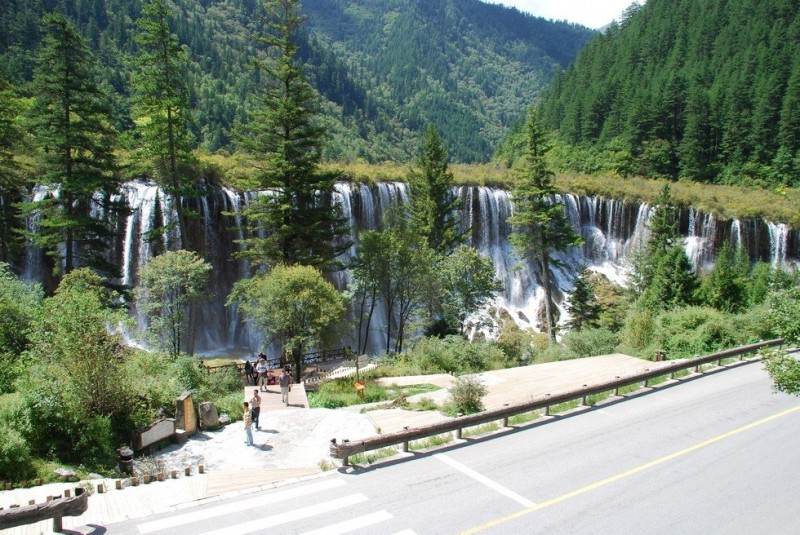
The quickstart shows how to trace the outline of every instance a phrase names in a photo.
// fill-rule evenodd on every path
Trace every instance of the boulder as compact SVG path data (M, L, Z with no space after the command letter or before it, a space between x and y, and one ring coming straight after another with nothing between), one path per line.
M226 426L230 424L231 422L230 416L226 413L224 413L220 415L219 420L219 424L222 426Z
M199 418L199 425L201 429L206 430L215 429L219 427L220 425L218 412L215 406L210 402L203 402L198 406Z
M77 476L76 472L70 469L61 467L54 470L54 474L59 477L67 481L70 481Z

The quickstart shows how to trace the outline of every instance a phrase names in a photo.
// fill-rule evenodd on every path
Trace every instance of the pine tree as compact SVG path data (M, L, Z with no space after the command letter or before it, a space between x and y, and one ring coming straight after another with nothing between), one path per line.
M105 257L112 232L108 217L94 218L93 213L107 214L118 208L110 199L119 189L113 152L116 132L111 125L111 112L104 95L93 79L93 59L84 39L78 34L73 25L64 15L54 13L43 16L45 37L37 59L34 87L37 96L30 111L30 123L39 151L38 155L43 171L43 181L58 189L58 193L43 200L21 205L24 215L39 215L38 229L28 235L35 244L46 249L57 260L54 270L58 273L69 273L79 265L86 265L112 276L117 276L117 267L110 264Z
M14 203L22 202L22 178L21 173L22 167L16 157L15 153L22 137L22 132L17 123L17 119L21 112L14 90L4 79L0 76L0 234L3 238L0 242L0 262L6 262L10 260L12 248L14 247L16 234L21 227L21 223L16 212L13 207Z
M540 271L541 281L545 296L546 327L551 343L555 338L555 307L552 297L551 268L556 262L552 255L557 251L564 251L570 246L577 246L583 241L570 225L562 203L558 202L552 172L547 166L545 156L549 148L543 129L538 124L535 110L531 107L526 124L527 142L523 165L518 175L518 182L512 193L515 210L508 220L513 229L510 239L515 248L525 257L536 262Z
M600 313L600 307L596 299L594 291L594 285L591 280L591 271L584 265L580 271L575 281L573 290L570 294L569 304L567 309L571 317L568 324L571 329L578 331L585 327L597 327Z
M263 4L267 14L265 34L258 39L269 47L268 57L257 62L258 73L263 76L263 84L249 113L249 120L238 132L239 146L254 156L258 162L258 187L265 192L243 210L250 236L241 240L243 247L241 255L260 265L301 264L333 268L336 256L351 245L343 242L342 237L347 230L338 206L333 199L334 186L339 174L320 171L319 164L325 130L315 120L318 110L318 98L296 61L298 47L294 40L303 23L298 0L268 0Z
M190 128L192 120L188 102L187 74L188 60L186 50L179 45L177 38L171 31L169 23L173 11L165 0L151 0L142 7L142 15L137 21L138 33L135 39L141 50L136 59L137 71L133 80L137 133L141 135L139 157L154 166L157 180L173 199L182 247L189 248L185 216L180 197L191 192L192 178L186 171L186 164L193 162L191 149L192 139Z
M421 152L417 160L418 169L412 171L409 176L410 194L410 212L413 228L427 239L429 246L439 254L447 254L463 241L464 233L460 232L460 222L457 211L461 206L461 200L453 193L453 175L448 168L448 154L435 127L430 124L425 133Z

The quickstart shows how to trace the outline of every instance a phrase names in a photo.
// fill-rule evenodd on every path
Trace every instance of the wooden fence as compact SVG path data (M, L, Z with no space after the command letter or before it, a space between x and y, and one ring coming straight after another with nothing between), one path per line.
M508 427L508 418L515 415L544 409L547 414L550 407L579 399L585 406L586 397L612 391L617 396L620 388L642 382L647 387L649 381L656 378L666 376L673 378L676 372L692 368L696 374L701 366L715 362L721 367L724 359L738 357L741 361L746 354L755 352L763 348L782 346L784 339L773 339L689 359L681 360L631 376L595 385L589 385L564 393L553 396L547 394L537 399L524 403L460 417L453 420L424 427L411 429L356 441L347 441L338 444L335 438L331 440L330 455L335 458L342 459L344 465L348 465L350 456L368 451L401 444L404 452L410 447L408 442L455 431L460 440L463 429L502 420L504 427Z
M304 365L325 363L344 359L347 355L347 349L343 347L341 348L312 352L304 354L303 359ZM209 374L222 374L229 373L234 369L240 378L245 379L244 374L244 362L238 362L216 366L207 366L200 360L200 366ZM281 368L283 364L280 358L267 359L267 366L271 369Z

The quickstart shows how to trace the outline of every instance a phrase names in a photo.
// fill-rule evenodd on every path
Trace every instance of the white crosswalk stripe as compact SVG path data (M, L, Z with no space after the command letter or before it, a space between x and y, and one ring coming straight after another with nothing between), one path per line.
M365 502L369 499L362 494L355 494L341 498L307 506L242 523L227 526L223 529L205 532L200 535L229 535L233 533L240 535L257 532L283 524L307 518L361 503Z
M385 521L393 518L387 511L383 510L377 512L351 519L310 531L305 532L303 535L340 535Z
M143 519L134 523L140 535L231 535L264 534L341 535L372 532L392 533L396 535L417 535L413 530L406 529L392 513L386 509L370 510L368 497L354 489L348 492L347 479L332 477L243 496L204 504L163 514L159 518Z
M275 493L267 496L243 500L223 505L206 508L152 522L143 523L138 526L139 531L142 535L219 517L268 505L277 504L323 491L337 488L347 484L341 479L331 479L320 482Z

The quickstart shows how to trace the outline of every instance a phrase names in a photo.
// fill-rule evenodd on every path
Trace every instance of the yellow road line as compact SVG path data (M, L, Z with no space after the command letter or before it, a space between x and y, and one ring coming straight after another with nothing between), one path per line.
M694 445L609 477L549 500L545 501L503 517L499 518L463 531L462 535L474 534L479 532L505 523L591 491L628 477L645 470L672 460L756 427L788 415L800 410L800 405L722 434Z

